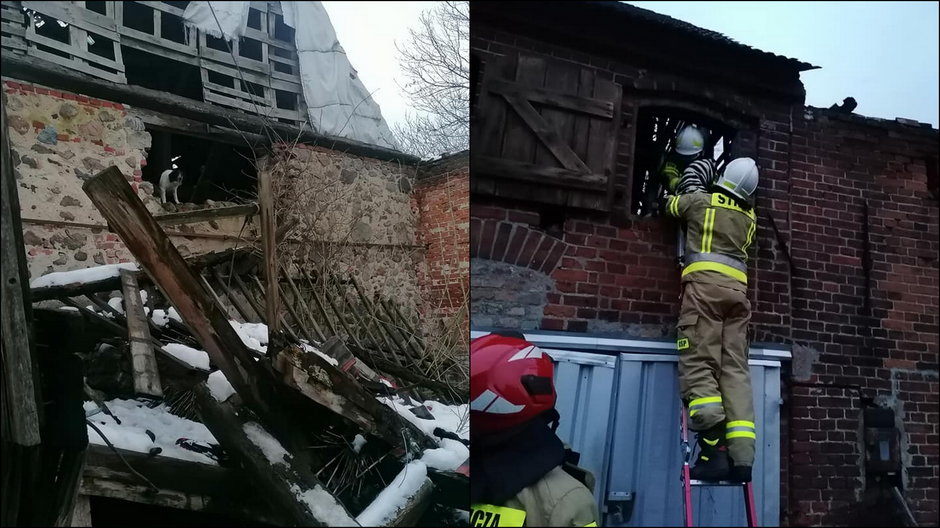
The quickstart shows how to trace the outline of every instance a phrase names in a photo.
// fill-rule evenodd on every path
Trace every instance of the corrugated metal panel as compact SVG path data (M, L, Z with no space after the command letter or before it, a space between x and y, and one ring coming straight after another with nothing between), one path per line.
M679 439L679 407L676 354L665 353L660 347L651 347L653 353L630 353L618 355L547 350L559 362L556 374L559 413L562 417L558 435L583 455L580 465L593 472L597 478L595 493L606 526L677 526L682 524L682 502L680 482L681 458ZM755 464L754 490L761 526L779 525L779 362L752 359L751 366L756 412L755 424L759 435L758 458ZM696 526L745 525L744 506L740 487L718 488L695 488L693 495Z

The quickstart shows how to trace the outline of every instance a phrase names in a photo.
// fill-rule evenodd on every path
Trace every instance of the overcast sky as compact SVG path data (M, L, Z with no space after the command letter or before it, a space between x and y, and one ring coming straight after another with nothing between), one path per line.
M798 59L822 67L800 74L807 93L806 104L818 107L828 107L850 95L858 101L857 114L890 119L902 117L938 125L938 60L938 2L683 2L631 1L630 4L664 14L725 35L741 43L766 51Z
M339 41L345 50L352 65L357 71L363 83L381 107L383 116L390 127L402 121L406 110L411 109L398 86L406 84L399 72L398 56L395 44L407 42L409 28L417 29L420 12L434 7L435 2L359 1L352 2L338 1L323 1L324 6L329 15Z

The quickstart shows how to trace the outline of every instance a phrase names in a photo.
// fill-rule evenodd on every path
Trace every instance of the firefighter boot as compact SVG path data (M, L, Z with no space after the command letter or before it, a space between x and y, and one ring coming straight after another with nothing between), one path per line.
M690 472L690 478L694 480L709 481L719 481L728 479L731 468L724 436L724 423L721 423L705 431L698 433L697 438L700 450L699 456Z
M744 483L751 482L752 478L752 466L741 466L733 465L731 468L728 480L734 482L739 482Z

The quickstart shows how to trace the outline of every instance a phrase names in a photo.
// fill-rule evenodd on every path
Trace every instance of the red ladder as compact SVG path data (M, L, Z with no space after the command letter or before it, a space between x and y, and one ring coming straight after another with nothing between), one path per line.
M684 460L681 480L683 488L683 502L684 526L693 527L691 488L695 486L701 487L714 486L740 486L744 494L747 522L748 527L758 527L752 482L742 483L725 481L707 482L690 479L690 462L692 451L688 438L688 419L686 407L680 403L681 429L681 444L684 456Z

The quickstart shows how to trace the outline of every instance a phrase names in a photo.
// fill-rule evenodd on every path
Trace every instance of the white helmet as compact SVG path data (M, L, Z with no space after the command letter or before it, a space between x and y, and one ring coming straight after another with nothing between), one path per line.
M756 162L752 159L747 157L744 157L735 159L728 164L715 184L744 202L750 204L753 196L758 184L758 170Z
M676 137L676 142L675 151L682 156L691 156L699 154L704 149L705 139L701 131L692 124L683 128Z

